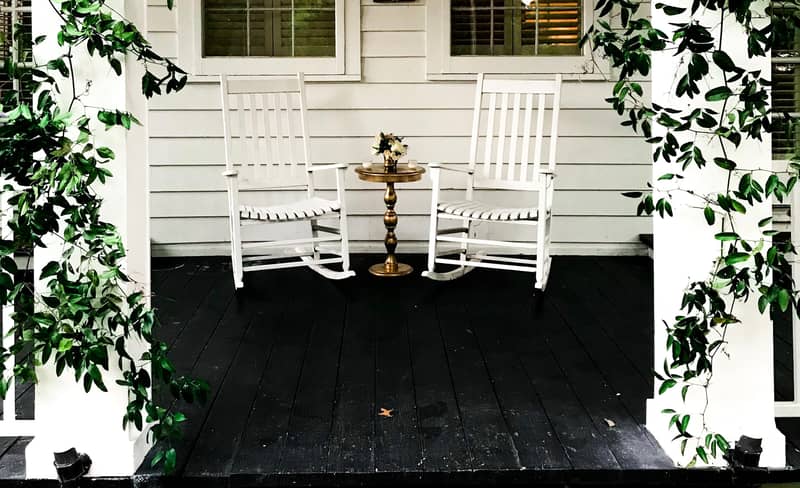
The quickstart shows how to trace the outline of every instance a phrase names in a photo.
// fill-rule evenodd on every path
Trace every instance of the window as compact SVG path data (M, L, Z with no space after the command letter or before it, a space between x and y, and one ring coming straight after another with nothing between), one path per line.
M429 79L471 78L476 73L592 73L594 68L588 46L581 48L578 42L592 22L592 8L579 0L440 0L426 3L427 15L427 71Z
M31 0L0 0L0 59L11 59L19 63L28 63L32 61L31 22ZM0 101L9 90L20 91L23 100L30 101L31 96L29 80L10 79L5 70L0 69Z
M789 39L778 40L778 47L773 50L772 57L772 104L775 111L781 113L787 113L796 120L800 115L800 30L796 30L793 38ZM772 135L772 148L773 160L789 160L800 148L800 140L796 125L783 120L783 116L779 116L775 119L777 125Z
M513 56L550 55L581 55L579 41L582 34L581 7L579 0L541 0L528 3L517 0L452 0L450 10L451 38L451 55L509 55Z
M360 79L360 5L350 0L183 0L176 3L178 10L179 63L198 75L232 74L237 75L290 75L301 71L315 78Z
M335 57L336 26L335 19L336 15L335 0L204 0L203 5L203 54L207 56L328 57Z

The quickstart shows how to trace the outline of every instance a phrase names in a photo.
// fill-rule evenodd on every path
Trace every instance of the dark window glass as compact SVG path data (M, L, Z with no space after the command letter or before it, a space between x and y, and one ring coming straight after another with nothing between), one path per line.
M451 26L451 54L455 56L464 55L580 55L581 50L578 44L582 33L581 0L533 0L529 2L517 0L452 0L450 12Z
M203 56L313 57L335 57L336 24L335 19L335 0L203 0Z

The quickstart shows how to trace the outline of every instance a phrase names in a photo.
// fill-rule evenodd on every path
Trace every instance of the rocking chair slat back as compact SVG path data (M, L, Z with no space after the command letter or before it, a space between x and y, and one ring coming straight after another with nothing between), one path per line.
M561 77L557 76L555 80L497 80L485 79L480 73L477 83L469 159L470 168L474 170L479 162L479 154L483 154L483 169L481 177L476 179L475 186L493 188L508 187L523 188L530 184L530 189L536 189L539 176L542 171L554 172L556 161L556 147ZM546 144L548 148L546 155L543 148ZM531 155L531 137L534 141Z
M223 122L225 143L226 169L239 171L247 186L309 186L309 179L306 170L309 164L308 135L306 124L304 84L303 75L299 73L296 79L252 80L229 79L226 75L221 75L222 91Z

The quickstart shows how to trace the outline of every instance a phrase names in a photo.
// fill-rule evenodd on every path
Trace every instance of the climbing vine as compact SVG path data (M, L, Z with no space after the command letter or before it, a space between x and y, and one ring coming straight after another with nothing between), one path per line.
M771 217L760 221L761 237L739 234L735 217L772 198L784 203L797 183L800 165L793 157L786 170L742 169L732 154L745 140L762 140L763 134L787 132L793 138L794 120L771 107L769 73L739 67L726 50L726 35L746 36L748 58L768 58L772 51L793 47L795 26L800 26L800 1L768 2L745 0L695 0L677 5L655 2L654 7L670 18L670 34L655 27L640 8L651 4L629 0L597 0L598 20L582 40L591 44L593 52L605 58L618 75L608 102L624 120L622 124L640 135L653 146L652 160L669 163L671 170L658 178L655 191L625 193L639 200L637 213L668 218L673 215L673 198L679 194L693 200L709 226L715 226L719 252L706 279L689 283L683 294L680 314L670 323L666 323L668 359L656 373L660 394L679 387L684 403L689 392L699 388L705 396L705 406L696 419L678 408L664 410L670 429L674 431L682 453L690 455L689 465L721 455L729 448L729 441L720 433L711 431L706 421L709 389L716 359L726 354L727 331L740 323L735 312L743 302L756 298L760 313L794 310L800 313L800 301L791 276L788 258L797 252L791 242L771 239L778 233L770 228ZM685 99L677 108L651 103L638 80L650 74L653 53L679 57L679 66L672 84L675 100ZM706 169L712 165L727 172L727 185L714 193L705 193L680 185L686 174Z
M18 82L15 89L3 90L0 100L0 177L5 182L2 191L9 203L8 223L12 233L0 240L0 303L14 304L13 325L7 332L18 339L11 349L0 348L0 396L4 396L14 378L35 383L37 365L53 364L58 375L69 374L85 388L107 391L109 380L127 389L129 402L121 417L121 427L145 430L159 446L152 463L173 471L177 454L171 443L181 436L180 424L187 418L180 412L157 404L150 393L153 386L162 385L178 398L191 402L204 400L208 387L203 381L179 375L168 357L168 346L155 338L156 318L124 271L125 249L118 229L101 218L102 200L93 189L113 176L106 166L116 157L112 148L95 145L95 131L129 129L138 122L133 114L110 107L93 107L83 103L92 87L77 81L72 61L79 51L107 63L111 71L121 76L125 56L138 60L145 68L141 86L146 97L178 91L186 84L186 74L172 62L156 53L137 28L102 0L46 0L61 20L60 29L52 34L63 52L52 59L37 59L33 47L47 41L45 36L30 40L17 25L13 39L1 40L22 56L8 55L3 60L3 75ZM15 259L56 239L63 251L59 260L48 262L41 269L42 286L34 288L29 275L19 268ZM13 371L5 371L5 361L13 354L17 358ZM116 361L119 372L112 373L110 361Z

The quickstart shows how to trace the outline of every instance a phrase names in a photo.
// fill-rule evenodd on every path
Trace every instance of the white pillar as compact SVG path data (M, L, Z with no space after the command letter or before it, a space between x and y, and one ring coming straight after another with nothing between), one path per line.
M27 478L56 478L52 453L74 447L79 451L87 453L93 462L89 476L129 476L134 473L149 449L146 436L132 428L122 430L122 419L128 400L127 390L115 384L115 377L119 377L114 352L109 350L111 371L106 373L107 394L94 388L88 395L68 370L59 378L51 365L38 368L35 401L36 436L26 449ZM147 180L146 128L136 127L129 132L119 128L107 131L98 123L94 126L97 145L106 145L114 150L117 158L109 167L114 176L106 185L98 185L96 190L104 199L103 218L116 225L123 238L128 254L125 268L141 289L149 290L149 215ZM133 58L126 61L123 76L117 77L106 62L88 57L85 47L81 46L74 51L75 75L79 91L91 80L90 95L83 101L88 105L133 112L145 124L147 105L140 88L141 69ZM47 2L32 2L34 35L48 35L47 42L37 47L36 54L38 60L54 58L60 50L54 39L60 21ZM126 2L122 0L111 0L106 3L124 14L145 32L146 2ZM43 264L60 256L61 248L58 242L51 242L52 246L36 252L34 261L37 275ZM61 82L62 95L70 98L71 92L68 83Z
M776 428L774 419L772 323L768 316L759 314L756 304L757 295L747 303L737 304L734 313L743 323L728 326L727 338L729 358L722 354L716 356L712 383L708 392L709 402L706 419L709 430L724 435L732 445L742 434L763 439L761 466L785 467L785 438ZM679 313L682 295L689 282L708 279L715 258L719 255L719 242L713 238L719 226L707 226L697 200L676 192L673 204L675 216L671 218L654 217L655 370L661 372L667 354L664 321L671 324ZM669 408L692 415L689 432L697 435L700 431L699 417L705 403L701 388L692 388L685 405L680 398L680 387L674 388L664 395L657 394L660 381L656 381L654 396L647 404L647 426L668 454L678 463L685 464L694 453L693 442L684 457L680 455L679 441L672 441L677 431L667 429L669 416L660 412ZM653 55L652 100L659 105L690 110L704 103L702 94L693 101L673 96L678 72L685 73L685 65L679 66L678 59L670 52ZM763 76L770 76L770 57L747 59L745 33L732 21L726 24L724 35L724 49L738 66L748 69L760 69ZM761 142L746 139L737 150L727 145L729 157L742 168L771 168L771 144L768 136ZM679 186L703 193L719 193L725 190L727 172L710 163L703 170L689 169ZM744 237L758 239L762 234L756 222L771 215L771 202L767 202L736 216L736 231ZM653 25L670 34L669 22L675 22L677 17L668 17L660 10L652 8ZM709 162L721 154L717 141L697 140ZM701 91L723 84L722 74L710 60L711 80L701 82ZM662 174L676 171L675 163L660 161L654 165L653 182ZM703 19L705 25L717 25L720 13L711 13ZM690 0L674 0L669 4L691 8ZM666 181L655 185L661 189L676 187L676 182ZM765 175L757 177L763 185ZM715 464L724 464L720 456Z

